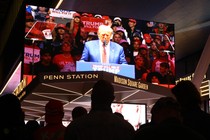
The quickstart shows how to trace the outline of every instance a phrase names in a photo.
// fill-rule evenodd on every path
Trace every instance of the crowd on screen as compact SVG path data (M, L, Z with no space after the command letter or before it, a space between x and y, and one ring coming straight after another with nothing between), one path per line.
M28 6L26 10L25 36L26 34L24 53L25 53L24 60L24 74L37 74L41 72L71 72L76 71L76 61L80 60L81 55L84 47L84 43L88 41L98 39L96 31L87 31L82 20L84 17L94 19L103 19L104 23L112 27L113 31L113 35L111 41L118 43L123 47L127 63L130 65L135 65L135 79L137 79L153 83L164 84L175 84L175 55L174 32L174 25L172 24L158 22L139 20L132 18L127 18L115 17L104 15L74 12L72 19L66 20L59 19L56 17L50 16L49 8L43 7L36 7L36 8ZM37 29L34 25L36 21L46 22L44 30ZM31 61L26 52L31 52L36 52ZM36 41L32 39L35 35Z

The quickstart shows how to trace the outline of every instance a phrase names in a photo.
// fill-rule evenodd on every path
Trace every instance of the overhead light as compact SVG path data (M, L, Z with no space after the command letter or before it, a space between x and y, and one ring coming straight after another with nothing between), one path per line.
M56 6L55 9L58 9L62 3L63 1L64 0L59 0L59 1Z

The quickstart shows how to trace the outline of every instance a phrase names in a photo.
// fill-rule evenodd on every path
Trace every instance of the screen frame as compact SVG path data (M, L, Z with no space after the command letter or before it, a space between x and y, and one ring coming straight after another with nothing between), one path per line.
M40 45L42 41L38 40L33 40L28 39L30 43L28 44L30 45L24 44L23 55L24 53L22 67L22 72L21 77L31 79L27 81L31 81L32 78L36 77L36 74L34 74L35 69L34 68L35 64L40 61L41 57L40 53L41 51ZM110 15L104 15L104 14L100 16L105 16L110 18L113 21L116 17L121 18L124 29L128 28L128 22L131 20L135 20L137 25L136 28L140 30L141 34L141 38L145 33L147 29L152 27L146 27L148 23L153 26L157 24L161 23L165 24L171 28L174 33L175 24L163 22L152 21L141 19L118 16ZM68 10L56 9L48 7L45 7L53 14L49 14L55 19L57 25L58 24L63 24L70 20L74 19L73 18L74 13L78 13L81 15L86 12L82 12L74 10ZM150 72L148 72L147 76L140 76L142 77L141 79L135 78L134 79L145 81L145 82L155 84L159 86L163 86L167 88L172 88L175 84L166 83L159 83L157 84L153 82L148 81L146 77L149 77ZM172 47L174 51L173 52L174 56L173 58L174 62L176 57L175 55L175 51L174 47ZM174 45L175 46L175 35L172 36ZM176 79L175 68L175 61L174 64L174 76ZM38 7L40 6L30 5L26 5L29 6L34 7ZM87 14L92 14L93 16L98 14L93 13L89 13ZM170 53L172 52L168 51L165 53L168 53L168 58ZM162 34L161 40L163 40L163 36L166 34ZM25 61L25 57L29 59L30 60ZM134 78L136 72L134 70ZM151 47L147 45L148 49ZM29 57L25 56L27 53ZM134 64L130 64L134 66L136 65ZM174 78L174 83L175 83L175 79ZM26 10L27 12L27 8L26 6ZM151 67L149 70L152 69ZM97 20L99 20L98 17ZM149 34L151 34L150 31ZM146 41L146 39L143 40ZM128 77L127 74L126 77ZM34 19L36 22L35 18ZM109 70L110 71L113 69Z

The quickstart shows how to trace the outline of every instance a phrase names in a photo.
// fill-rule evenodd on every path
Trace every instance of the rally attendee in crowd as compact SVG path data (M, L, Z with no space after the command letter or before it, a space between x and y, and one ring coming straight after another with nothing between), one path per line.
M0 109L1 113L0 118L0 139L3 140L24 140L25 138L25 132L24 113L22 109L21 108L21 104L19 99L18 98L18 97L11 93L7 93L9 94L1 95L0 98Z
M66 35L67 30L65 24L60 23L58 24L57 25L54 31L52 44L53 54L54 55L61 53L61 48L64 37L65 33Z
M189 127L185 126L182 122L181 108L180 105L174 98L170 97L160 97L155 103L151 110L152 118L152 119L150 123L145 125L137 131L134 140L152 140L156 139L167 140L169 139L173 140L182 139L201 140L205 140L205 138L201 135Z
M201 134L208 140L210 139L210 126L209 128L210 122L210 115L204 111L203 111L201 107L202 101L201 95L199 90L198 89L191 81L187 80L188 81L180 81L176 86L172 88L172 92L175 96L178 102L180 103L181 107L181 111L183 118L183 123L191 128Z
M44 7L40 6L39 5L35 11L35 19L41 21L45 21L46 20L46 16L50 13L48 13L49 8Z
M120 44L120 42L122 39L121 33L120 35L118 32L115 32L113 35L112 40L111 38L112 41L117 43Z
M71 54L72 48L72 44L71 44L68 42L63 42L61 48L61 52L63 53L58 54L53 57L53 64L57 65L57 68L58 66L60 72L74 72L76 69L76 65L74 60Z
M73 15L73 18L70 22L70 26L69 31L72 35L74 39L76 38L77 34L80 34L80 30L83 26L84 28L84 25L82 21L81 20L81 15L79 13L75 12Z
M40 52L40 61L34 64L34 65L31 69L31 74L35 74L36 75L42 72L58 72L59 70L57 66L58 65L53 64L52 61L53 56L52 55L52 51L48 49L42 49Z
M73 121L83 116L88 114L88 113L87 109L81 106L77 106L75 107L74 107L71 114L72 116L72 121Z
M175 75L175 68L174 63L170 60L168 55L167 52L165 52L164 46L160 46L159 49L159 57L155 59L152 63L152 72L160 72L160 63L164 62L168 63L170 67L169 70L173 73L171 74Z
M35 140L64 140L64 135L66 127L62 124L62 120L64 116L64 112L63 103L57 100L56 100L50 99L45 106L45 121L46 125L43 127L42 127L35 132Z
M130 42L133 42L133 34L135 33L139 33L140 34L141 33L140 29L137 29L136 24L137 26L137 21L135 19L131 18L128 20L128 28L126 28L126 30L128 33L128 37L130 40Z
M114 100L114 89L113 85L109 82L105 80L99 80L94 84L91 96L91 109L88 115L79 118L68 125L65 134L65 140L79 140L77 139L84 140L96 140L100 139L109 140L132 140L133 137L135 132L133 126L128 122L116 115L112 113L111 104Z
M140 55L138 55L134 57L135 65L135 79L142 80L146 81L146 78L148 71L145 65L145 64L147 60L144 56Z

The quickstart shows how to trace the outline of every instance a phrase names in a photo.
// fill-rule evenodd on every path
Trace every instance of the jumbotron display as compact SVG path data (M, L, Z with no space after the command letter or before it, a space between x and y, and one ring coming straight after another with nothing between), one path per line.
M80 59L86 42L94 40L98 40L97 31L99 26L103 24L111 27L113 31L111 38L111 41L116 43L122 46L127 64L128 65L134 65L134 79L140 80L154 84L165 85L175 85L175 51L174 24L138 19L108 15L102 15L94 13L89 13L76 11L57 9L30 5L26 5L25 33L24 56L24 64L23 69L24 76L35 76L43 72L76 72L77 63Z

